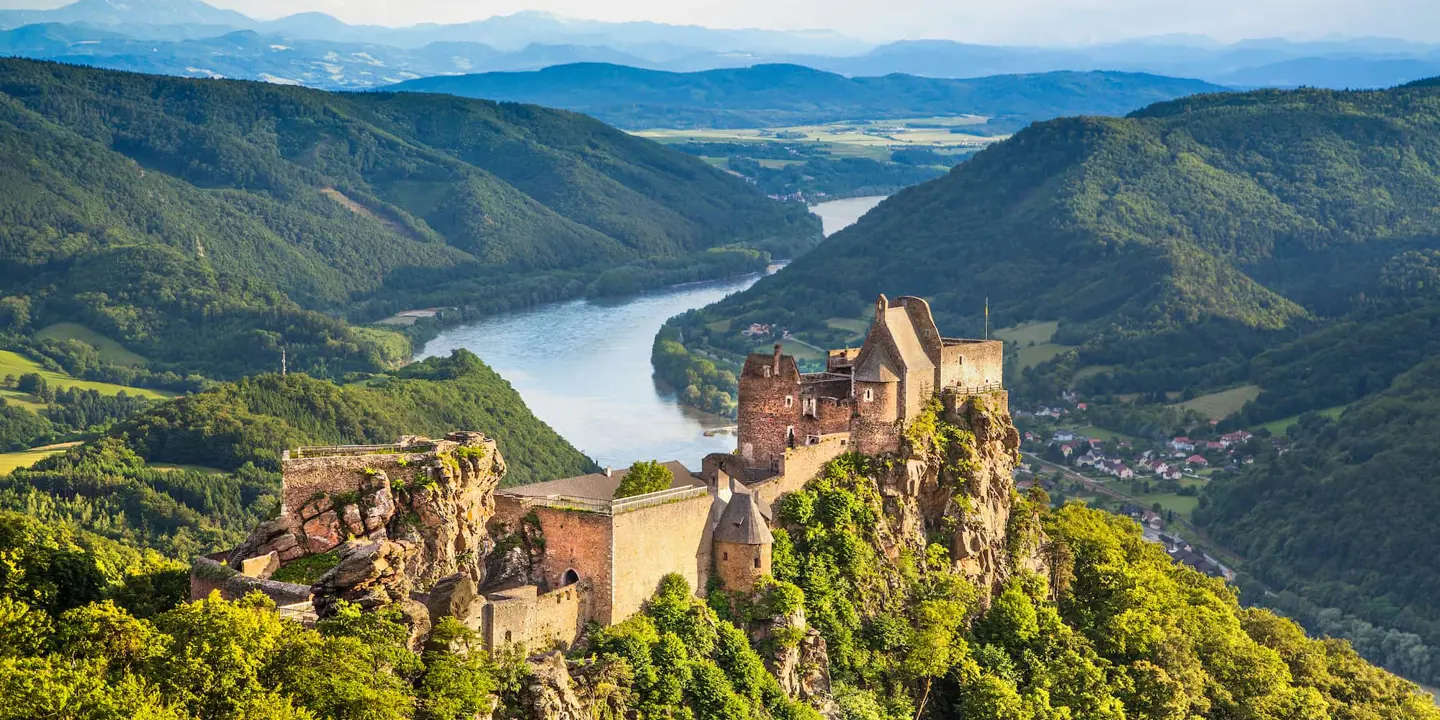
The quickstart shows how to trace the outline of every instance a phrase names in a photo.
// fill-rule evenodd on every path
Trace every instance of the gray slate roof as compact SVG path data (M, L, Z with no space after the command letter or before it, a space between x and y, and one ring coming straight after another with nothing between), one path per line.
M773 544L773 536L765 519L761 508L750 493L736 492L731 498L714 533L714 541L746 545Z

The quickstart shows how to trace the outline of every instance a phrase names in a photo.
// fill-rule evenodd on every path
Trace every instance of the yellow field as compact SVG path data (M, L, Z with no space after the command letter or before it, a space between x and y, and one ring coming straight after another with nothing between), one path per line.
M174 397L174 393L149 389L128 387L116 384L76 379L64 373L48 370L32 360L10 351L0 351L0 377L7 375L18 376L29 373L39 373L51 387L60 388L78 387L84 389L92 389L107 395L113 395L123 391L131 395L138 395L155 399ZM3 393L11 400L11 395L29 399L32 403L35 399L7 391Z
M62 452L66 449L80 444L78 441L47 446L9 453L0 453L0 475L5 475L18 468L28 468L43 459Z
M1054 321L1028 323L992 331L992 336L1007 342L1012 342L1021 346L1046 344L1050 342L1058 328L1058 322Z
M56 323L36 332L34 337L38 340L77 340L88 344L96 348L102 360L119 365L137 366L147 364L145 358L127 349L118 342L102 334L95 332L82 325L74 323Z
M1239 411L1245 404L1259 396L1262 389L1257 385L1247 385L1215 393L1199 396L1191 400L1179 403L1178 406L1196 411L1211 419L1220 420Z
M731 325L731 320L727 319L717 321L707 324L707 326L712 332L724 334L729 332Z

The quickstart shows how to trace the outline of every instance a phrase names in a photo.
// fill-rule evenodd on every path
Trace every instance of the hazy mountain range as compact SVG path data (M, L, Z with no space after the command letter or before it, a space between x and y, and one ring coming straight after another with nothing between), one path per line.
M879 76L898 73L929 77L968 78L1006 74L1101 70L1139 72L1200 79L1227 86L1383 87L1440 74L1440 47L1378 37L1319 42L1260 39L1225 45L1196 36L1165 36L1105 45L1059 48L974 45L942 40L901 41L877 46L829 31L726 30L643 22L609 23L527 12L453 25L423 24L400 28L348 24L322 13L303 13L271 21L259 21L194 0L82 0L54 10L0 10L0 54L83 63L111 68L194 76L219 76L287 82L334 89L365 89L430 75L537 69L574 62L604 62L657 70L690 71L782 63L800 65L851 76Z

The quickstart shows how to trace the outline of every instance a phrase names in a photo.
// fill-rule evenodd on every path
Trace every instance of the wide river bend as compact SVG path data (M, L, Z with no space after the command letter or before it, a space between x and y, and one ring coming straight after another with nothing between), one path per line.
M602 466L624 467L640 459L678 460L695 470L705 454L734 450L734 436L725 430L733 421L683 407L676 402L674 391L653 379L649 357L655 333L669 317L709 304L751 286L759 275L728 280L689 284L617 300L576 300L487 318L476 323L448 329L425 346L418 357L446 355L458 347L473 351L514 386L533 413ZM821 217L827 235L853 223L883 197L845 199L815 206L811 211Z

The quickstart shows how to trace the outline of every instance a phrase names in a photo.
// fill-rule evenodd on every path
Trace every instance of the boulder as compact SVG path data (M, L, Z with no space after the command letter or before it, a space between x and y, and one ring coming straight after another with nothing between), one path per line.
M279 555L275 550L266 554L242 560L240 571L243 575L263 580L269 579L274 572L279 569L281 564Z
M457 573L440 579L432 588L426 604L432 621L437 621L443 617L453 617L464 622L475 609L477 598L483 603L483 598L479 598L474 581L465 573Z
M529 659L531 673L526 684L519 694L519 707L515 708L519 717L528 720L590 720L590 714L575 694L574 687L563 653L556 651Z
M340 544L344 539L339 526L339 519L333 511L328 510L304 522L302 527L306 540L306 550L312 554L323 553Z
M385 605L408 600L411 587L411 583L405 572L407 551L403 545L389 541L352 540L341 545L337 552L339 562L312 586L317 615L322 618L330 617L340 599L355 603L366 609L373 609Z
M366 529L358 506L352 504L344 507L342 513L342 517L347 531L349 535L356 536L364 535Z

